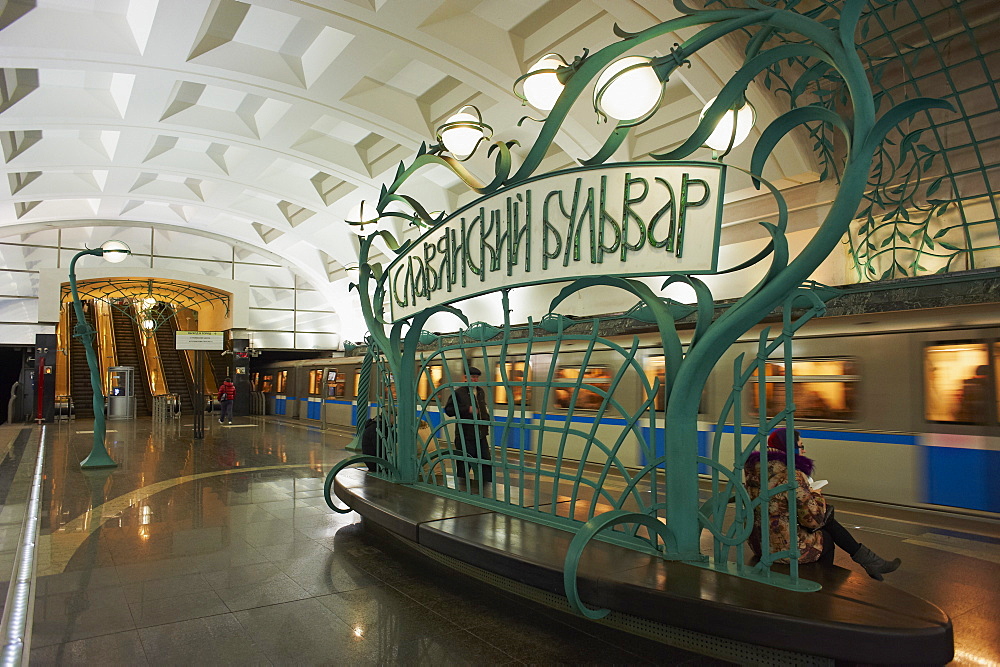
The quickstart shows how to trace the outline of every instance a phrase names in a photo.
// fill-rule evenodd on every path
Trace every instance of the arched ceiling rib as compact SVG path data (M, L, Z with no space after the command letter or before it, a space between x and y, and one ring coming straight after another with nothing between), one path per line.
M23 228L87 224L158 225L216 236L284 261L317 287L344 277L339 268L356 260L357 244L342 222L349 207L362 197L372 197L401 160L408 159L444 119L464 104L477 104L500 135L529 145L535 126L516 127L517 119L529 112L511 92L512 81L544 53L555 50L568 58L613 42L613 23L635 30L674 16L672 5L654 0L431 0L328 0L310 3L294 0L25 0L2 3L0 18L0 146L8 188L0 188L0 238ZM699 75L671 81L663 111L634 134L620 157L636 158L671 147L681 135L676 123L690 125L733 68L736 57L723 46L698 60ZM547 164L565 167L597 150L608 130L580 103L559 137ZM447 175L430 170L422 179L422 196L430 210L453 208L470 197ZM802 152L784 151L773 169L775 179L798 179L814 168ZM664 53L675 40L665 39L646 55Z

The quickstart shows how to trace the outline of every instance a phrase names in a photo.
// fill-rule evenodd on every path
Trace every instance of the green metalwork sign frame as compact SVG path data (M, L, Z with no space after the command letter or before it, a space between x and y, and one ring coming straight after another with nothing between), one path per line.
M340 512L330 493L334 478L346 466L374 460L385 478L573 531L564 569L567 595L574 609L593 619L608 612L588 609L578 596L575 579L580 558L591 539L607 540L660 556L800 591L816 590L819 585L800 577L796 541L785 552L769 553L755 565L744 564L743 542L772 495L786 493L794 504L794 484L779 485L751 502L742 484L742 467L753 450L765 456L766 433L782 423L794 429L793 393L789 384L785 409L775 416L761 415L751 437L744 442L741 395L755 369L776 353L791 359L791 339L802 323L823 312L822 291L806 281L842 240L868 189L868 173L887 133L905 119L926 110L951 108L939 100L914 97L877 114L871 83L855 46L855 32L868 4L862 0L844 0L834 20L823 12L806 12L754 2L743 8L694 10L675 1L681 16L634 34L615 28L619 40L558 70L564 89L516 172L512 173L511 142L493 141L494 176L481 182L441 145L422 146L410 166L401 164L392 183L384 186L376 208L383 217L398 216L421 228L444 224L445 214L433 216L403 188L411 174L429 165L445 166L483 197L532 180L568 112L606 66L654 39L684 31L689 37L649 63L662 83L700 50L734 33L750 32L745 61L724 86L689 137L668 153L651 155L653 162L682 162L703 145L725 112L744 103L747 86L782 62L811 62L843 86L844 104L835 108L818 105L795 106L764 127L745 172L772 194L778 211L775 220L759 222L771 237L766 248L743 263L717 271L723 274L763 263L765 275L737 301L718 308L707 283L689 274L667 275L662 285L687 284L695 302L686 308L662 298L645 283L620 275L593 275L570 281L552 301L544 319L517 327L509 323L509 291L501 290L504 321L496 325L470 322L459 308L441 302L393 323L383 319L391 296L390 273L371 257L375 235L404 255L415 241L398 242L388 231L378 231L361 241L358 293L369 331L359 396L366 397L370 381L380 410L381 454L350 458L331 469L325 485L328 505ZM818 125L836 134L846 148L836 173L840 185L823 222L803 249L792 258L785 235L789 211L779 191L761 176L774 147L794 129ZM582 324L557 313L564 300L597 286L616 289L639 302L629 314L655 325L664 362L663 378L649 382L636 361L639 339L624 344L601 335L601 319ZM778 307L785 317L780 333L763 332L755 361L734 368L734 395L721 415L710 455L698 456L699 400L707 380L726 350ZM509 359L530 359L534 349L556 356L570 343L584 364L597 351L619 355L620 365L607 385L552 375L511 377L506 369ZM442 417L472 359L496 360L501 377L488 376L483 388L523 397L502 409L490 398L490 415ZM487 426L500 440L492 460L499 481L491 489L451 485L458 462L474 469L486 463L450 437L451 428ZM563 420L542 416L531 425L524 397L529 390L570 396ZM580 163L587 167L605 164L642 119L615 124L601 149ZM450 312L467 327L450 343L424 330L430 316ZM577 428L573 408L583 392L600 397L591 427ZM625 377L637 378L642 395L632 411L616 399L615 389ZM735 423L733 462L720 462L722 427L727 421ZM635 443L644 458L638 469L619 458L627 443ZM699 464L710 469L711 493L706 502L699 497ZM683 340L676 323L681 311L694 319L693 330ZM573 509L561 515L548 500L567 497ZM706 530L714 536L712 555L702 553L701 535ZM532 452L512 444L527 433L535 439ZM582 456L567 456L569 442L585 442ZM787 576L771 569L779 558L791 563ZM808 86L813 70L799 67L799 85ZM662 452L654 441L658 421L664 421ZM665 411L654 410L654 398L663 386ZM359 433L369 414L359 399ZM804 314L793 319L792 311L805 303ZM735 498L732 519L723 510Z

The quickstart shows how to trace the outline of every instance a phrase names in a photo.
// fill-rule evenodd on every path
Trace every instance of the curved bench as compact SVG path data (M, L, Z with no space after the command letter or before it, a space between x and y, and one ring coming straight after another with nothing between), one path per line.
M838 567L810 566L806 575L824 587L817 593L798 593L682 563L668 561L597 540L589 544L580 561L578 586L581 598L589 607L602 607L672 627L746 644L847 662L890 664L944 664L952 660L954 649L951 620L933 604L858 573ZM573 533L406 486L387 482L357 469L346 469L338 475L333 487L337 497L367 520L421 547L543 591L564 596L563 564Z

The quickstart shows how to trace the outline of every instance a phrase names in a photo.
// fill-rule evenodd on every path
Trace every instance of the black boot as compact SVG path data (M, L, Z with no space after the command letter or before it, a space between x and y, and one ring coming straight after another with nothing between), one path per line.
M863 545L861 545L857 552L852 556L852 560L859 564L865 569L869 576L879 581L883 580L883 574L895 571L901 565L901 560L897 558L891 561L887 561L879 556Z

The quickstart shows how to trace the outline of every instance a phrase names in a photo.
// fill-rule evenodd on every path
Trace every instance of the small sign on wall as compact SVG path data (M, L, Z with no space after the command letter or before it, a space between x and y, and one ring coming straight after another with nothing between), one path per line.
M181 350L200 350L219 351L223 350L225 341L224 332L194 332L176 331L175 338L176 349Z

